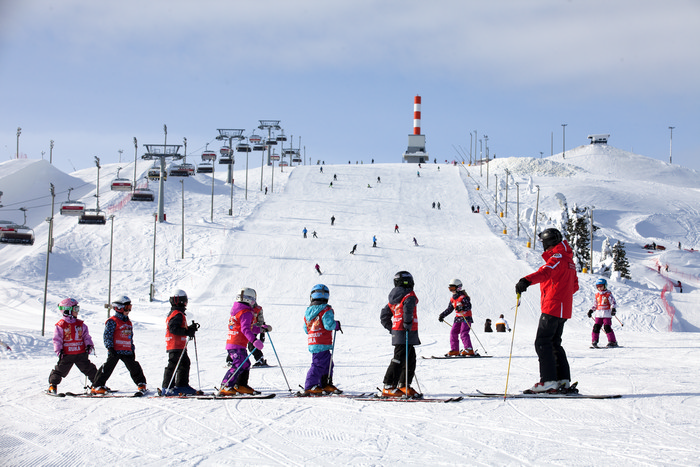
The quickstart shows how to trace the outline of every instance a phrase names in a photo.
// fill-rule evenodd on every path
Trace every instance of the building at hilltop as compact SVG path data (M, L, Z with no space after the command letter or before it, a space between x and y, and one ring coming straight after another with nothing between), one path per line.
M408 134L408 146L403 155L404 161L410 163L424 163L429 161L429 155L426 151L425 146L425 135L421 134L421 96L415 96L414 101L414 123L413 134Z

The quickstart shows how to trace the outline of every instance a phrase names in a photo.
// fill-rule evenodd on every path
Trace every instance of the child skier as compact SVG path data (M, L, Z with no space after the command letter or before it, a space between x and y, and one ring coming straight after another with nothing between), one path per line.
M384 328L390 331L394 348L394 355L384 377L382 395L384 397L420 397L420 394L410 387L415 372L416 362L416 355L414 346L421 344L418 333L417 307L418 299L413 291L414 283L412 275L406 271L398 271L394 277L394 287L388 295L389 303L381 310L380 321Z
M108 351L108 356L106 361L98 370L92 390L92 394L105 394L109 390L104 386L120 360L124 363L139 391L144 393L147 389L146 380L141 365L135 360L135 346L133 342L133 328L129 316L132 307L130 299L126 296L121 296L111 303L115 315L106 320L103 336L105 346Z
M171 305L171 309L166 321L166 351L168 355L168 362L164 372L161 395L202 394L202 392L193 388L189 384L189 375L191 362L187 352L188 339L193 339L200 325L193 322L188 327L186 312L188 301L186 291L176 288L171 294L169 301Z
M611 325L612 323L612 316L616 316L616 302L611 292L607 288L607 281L601 277L596 283L597 291L595 295L595 303L592 308L587 312L590 319L595 311L595 322L592 332L592 347L598 347L599 335L602 326L607 336L608 342L607 347L619 347Z
M260 394L248 385L249 371L251 366L246 348L249 341L257 349L262 350L264 346L263 342L255 337L261 330L270 331L270 327L266 325L260 327L253 324L254 315L253 310L256 303L256 291L251 288L242 288L235 298L235 302L231 309L228 325L228 332L226 348L231 359L232 365L223 378L218 395L255 394Z
M49 387L47 392L56 394L58 385L65 378L74 364L93 383L98 369L89 359L89 353L94 350L94 345L86 324L77 318L80 308L78 302L72 298L67 298L58 303L58 309L63 312L63 318L56 323L53 337L54 351L59 358L58 362L49 377Z
M448 307L439 316L438 320L442 323L448 315L455 311L455 318L450 333L450 350L445 356L475 356L469 334L471 326L473 322L470 298L462 288L462 282L458 279L454 279L447 285L452 295ZM459 341L460 337L465 348L460 355L459 346Z
M312 289L310 296L310 304L305 313L304 320L304 330L307 335L308 349L312 354L312 364L307 373L303 395L341 394L341 390L334 386L332 381L333 371L332 353L334 348L334 331L342 331L340 322L335 320L334 311L328 303L329 297L329 288L323 284L317 284Z

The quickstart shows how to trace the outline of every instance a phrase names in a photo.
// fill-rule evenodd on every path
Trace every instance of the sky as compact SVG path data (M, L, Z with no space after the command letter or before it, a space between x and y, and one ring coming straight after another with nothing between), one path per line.
M700 170L700 86L700 29L700 3L694 0L661 2L644 0L596 1L532 0L469 1L449 0L432 2L359 0L351 2L301 1L105 1L1 0L0 15L0 161L16 157L19 126L19 153L33 159L51 157L57 167L68 172L92 166L95 155L104 163L132 160L145 152L142 144L163 144L165 124L169 144L181 144L187 138L187 153L198 155L209 143L216 149L218 128L239 128L252 135L261 119L276 119L308 162L400 162L413 126L413 97L422 95L422 129L430 157L441 161L488 152L497 157L552 155L588 143L588 134L610 134L611 146L668 162L672 152L672 163Z
M27 212L36 237L34 245L0 244L0 342L0 380L0 456L2 466L193 465L338 466L696 466L700 447L700 344L700 225L698 180L699 173L604 145L590 145L547 159L499 158L489 164L491 183L487 189L478 167L424 164L418 178L415 165L395 163L309 167L250 169L250 190L245 190L245 169L237 167L233 191L223 171L186 178L168 177L163 193L167 222L153 223L154 202L129 202L130 192L100 190L101 207L114 219L106 225L80 225L75 217L54 214L52 252L47 256L49 206ZM335 335L333 382L347 394L372 393L380 385L393 354L391 337L378 321L396 271L407 270L414 276L420 340L414 386L428 397L451 397L482 391L518 393L538 381L538 361L533 342L540 316L540 286L530 286L516 307L515 282L543 265L541 243L534 250L526 243L537 208L537 231L557 224L563 198L571 206L595 206L594 272L579 274L572 318L565 324L563 341L573 378L582 394L620 394L622 398L607 400L469 398L449 404L361 401L344 398L290 398L304 381L311 362L303 320L312 287L320 282L330 287L330 303L343 331ZM153 397L114 399L53 398L43 394L56 361L51 338L60 314L56 304L68 295L77 299L96 348L90 360L99 367L108 356L102 338L107 304L123 293L131 298L135 350ZM211 394L227 372L225 345L229 312L237 289L253 287L272 331L265 340L264 356L274 367L251 370L249 384L264 393L277 393L272 400L187 400L155 398L167 359L163 334L172 289L184 289L188 295L187 318L202 325L188 348L191 385ZM0 184L9 203L36 198L34 186L76 187L72 198L94 203L96 169L92 166L69 175L43 161L22 160L0 162ZM606 277L618 308L612 326L620 349L590 349L592 321L587 315L601 271L604 238L624 241L632 278ZM487 358L440 360L420 358L447 353L453 312L441 323L437 317L450 303L449 281L459 277L471 299L474 327L470 334L473 348ZM125 396L137 388L121 362L106 384ZM504 218L493 211L494 175L511 189ZM86 378L74 367L58 386L59 391L81 392ZM513 331L484 333L485 318L495 322L501 313ZM112 179L118 164L104 164L100 177ZM0 210L0 219L16 220L19 213ZM667 249L645 250L640 246L653 241ZM469 204L482 206L478 214L469 213ZM303 227L319 235L303 238ZM260 177L271 192L259 191ZM227 214L233 196L234 215ZM155 299L148 300L152 281Z

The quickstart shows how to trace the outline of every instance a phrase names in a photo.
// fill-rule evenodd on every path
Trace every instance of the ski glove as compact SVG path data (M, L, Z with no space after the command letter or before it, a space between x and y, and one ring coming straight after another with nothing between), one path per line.
M524 278L521 278L515 286L515 288L516 294L520 294L526 291L527 289L531 284L531 282Z
M343 331L342 330L340 321L336 321L335 324L335 331L340 331L342 335Z
M271 332L272 330L272 326L267 324L263 324L261 327L264 332Z
M440 321L438 322L444 322L445 317L447 316L446 313L442 312L439 316L438 320Z
M94 346L92 345L87 345L86 348L86 353L89 354L94 351Z
M591 318L594 311L593 309L592 309L588 311L587 315L590 319Z
M264 343L260 340L256 339L253 343L253 345L256 349L261 350L263 349L264 345Z
M193 322L190 326L187 327L187 336L190 337L194 337L199 327L199 325Z
M616 312L616 308L612 308L611 313L612 316L615 316L617 311Z

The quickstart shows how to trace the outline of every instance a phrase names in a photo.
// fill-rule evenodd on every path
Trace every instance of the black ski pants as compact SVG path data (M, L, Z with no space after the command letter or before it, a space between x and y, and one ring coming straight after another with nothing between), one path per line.
M183 387L189 386L189 375L191 362L186 349L182 349L180 350L176 350L168 351L168 363L165 369L162 388L167 389L171 387ZM175 373L175 377L171 386L170 382L173 377ZM180 355L182 355L182 359L180 360ZM179 366L178 365L179 359L180 361Z
M394 345L394 355L389 365L385 374L383 383L388 386L395 387L404 387L406 384L406 344ZM416 365L416 354L414 345L408 345L408 385L410 386L414 377Z
M87 353L80 353L82 354L64 355L60 358L55 367L50 374L49 379L49 384L57 385L67 376L73 365L76 365L81 372L86 375L91 383L93 383L96 377L97 369L95 365L90 361Z
M540 317L535 342L535 346L536 352L539 358L540 382L566 380L570 380L570 369L565 352L561 344L563 331L566 319L542 313Z
M146 384L146 380L141 365L135 360L135 354L119 354L112 350L108 354L107 360L98 370L94 382L94 386L105 386L107 381L111 376L118 362L122 360L130 374L131 378L135 384Z

